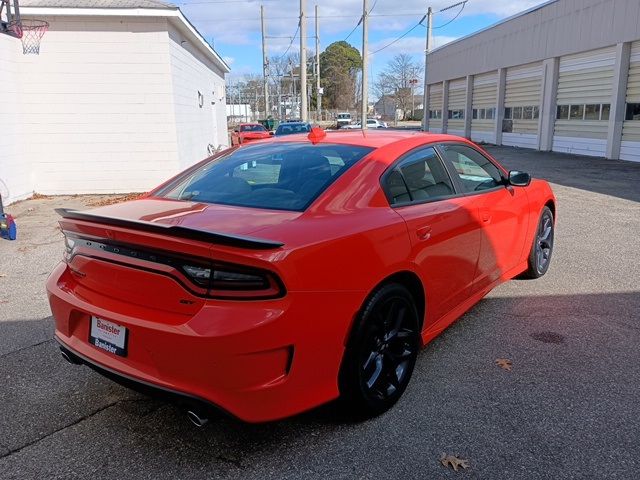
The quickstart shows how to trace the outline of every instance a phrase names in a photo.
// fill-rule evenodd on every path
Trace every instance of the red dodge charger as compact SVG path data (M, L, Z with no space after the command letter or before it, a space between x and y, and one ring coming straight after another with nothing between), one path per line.
M184 405L193 423L203 425L214 407L251 423L284 418L337 398L360 417L376 416L390 408L407 388L419 350L496 286L512 277L538 278L547 272L553 247L556 203L549 185L522 172L504 170L487 152L463 138L414 132L386 131L326 133L316 128L307 136L299 135L232 148L207 159L166 182L141 199L86 211L59 210L66 246L63 259L46 284L56 325L55 336L66 359L72 363L84 364L121 383L143 391L162 394Z

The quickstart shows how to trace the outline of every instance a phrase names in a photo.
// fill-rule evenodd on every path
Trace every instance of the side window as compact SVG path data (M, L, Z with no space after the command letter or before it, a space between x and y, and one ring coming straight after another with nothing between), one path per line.
M417 202L449 196L455 194L454 189L446 170L433 148L429 147L410 154L386 177L386 188L392 204L412 202Z
M502 184L502 177L498 168L483 155L474 149L464 145L450 145L441 146L446 161L450 162L460 178L461 183L465 192L474 192L494 188Z

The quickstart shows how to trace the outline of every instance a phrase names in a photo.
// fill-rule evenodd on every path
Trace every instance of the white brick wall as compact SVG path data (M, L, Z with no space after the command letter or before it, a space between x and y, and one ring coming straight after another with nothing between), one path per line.
M222 73L196 49L192 46L178 30L172 26L169 31L169 54L170 52L176 126L180 168L185 168L206 157L208 144L217 147L221 144L227 144L226 111L223 92L224 78ZM198 91L203 95L199 100Z
M205 157L207 143L217 145L227 138L224 99L211 106L213 85L224 82L222 72L213 73L202 61L207 62L205 57L191 54L170 36L178 33L166 18L50 17L51 28L43 38L40 56L23 56L18 49L13 61L6 51L16 40L0 35L0 84L20 85L15 102L22 112L20 120L10 127L11 135L6 136L4 128L0 141L0 178L8 177L12 201L28 196L34 191L45 194L108 193L147 191L189 165ZM206 96L201 110L197 103L198 89ZM17 79L1 80L14 74ZM5 119L0 115L0 125L5 125Z
M0 84L2 89L0 111L0 194L9 195L2 200L7 203L25 198L31 195L33 191L33 183L31 163L31 159L24 154L23 140L24 134L22 126L27 119L19 107L20 95L20 65L17 60L18 56L22 54L21 44L19 40L5 35L0 35Z

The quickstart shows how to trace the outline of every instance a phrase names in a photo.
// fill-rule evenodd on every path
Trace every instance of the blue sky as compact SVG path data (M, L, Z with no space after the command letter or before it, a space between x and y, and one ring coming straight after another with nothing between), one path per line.
M189 19L208 40L213 42L216 50L232 66L231 81L242 78L245 74L261 74L260 5L264 5L268 37L290 37L288 38L267 38L269 56L282 54L289 45L298 24L299 0L188 0L177 4ZM461 11L459 7L438 14L439 9L454 3L458 0L434 0L431 5L436 13L434 17L434 46L438 47L458 38L474 32L505 18L544 2L540 0L469 0L464 9L457 19L442 28L436 28L446 23ZM369 43L371 52L383 47L417 24L425 13L425 2L421 0L369 0L369 9L373 6L369 27ZM332 42L344 39L358 22L362 12L362 0L325 0L316 2L307 0L308 36L314 36L314 6L319 5L320 37L320 47L321 51ZM425 42L425 29L419 25L410 34L383 50L371 56L370 70L372 78L383 70L387 62L397 53L407 53L422 61ZM359 26L347 41L357 48L361 49L362 31ZM299 40L295 38L290 51L299 51ZM314 50L315 39L308 38L307 48Z

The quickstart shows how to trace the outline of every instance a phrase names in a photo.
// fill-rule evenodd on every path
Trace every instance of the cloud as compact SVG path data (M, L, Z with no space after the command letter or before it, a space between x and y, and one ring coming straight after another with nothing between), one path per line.
M187 0L179 4L180 8L206 37L213 36L218 41L233 44L246 44L247 39L260 35L260 0L224 4L217 0L209 0ZM371 29L386 30L402 30L415 23L426 12L424 0L404 0L400 9L396 0L379 0L371 14ZM362 2L358 0L323 0L319 6L321 33L332 34L350 31L357 23L362 13ZM265 8L267 32L270 36L292 35L296 29L299 5L299 0L266 0L262 2ZM466 16L482 14L505 18L544 2L540 0L471 0L466 4L462 15ZM459 12L457 8L440 13L439 10L455 2L455 0L433 0L432 5L435 12L434 23L445 22ZM314 15L314 4L308 5L307 17ZM313 32L313 18L308 21L308 31Z

